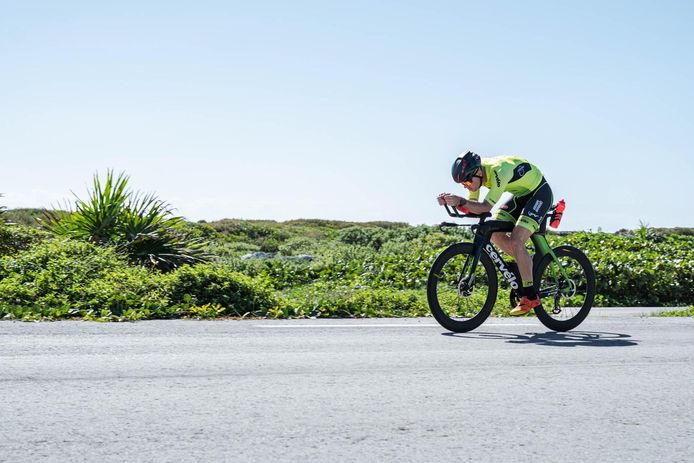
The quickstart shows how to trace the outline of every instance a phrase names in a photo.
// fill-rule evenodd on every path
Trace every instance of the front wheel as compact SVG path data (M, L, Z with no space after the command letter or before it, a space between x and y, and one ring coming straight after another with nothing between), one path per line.
M470 273L474 255L474 246L470 243L457 243L444 250L435 261L429 274L427 285L427 296L430 309L436 320L445 328L454 332L465 332L475 329L489 316L496 300L498 283L495 268L486 252L482 252L474 272Z
M534 280L537 291L542 299L542 305L534 309L535 313L541 322L549 329L562 332L574 329L585 319L592 307L595 295L595 275L594 270L590 262L583 252L576 248L569 246L559 246L553 250L557 258L556 262L549 253L544 256L535 269Z

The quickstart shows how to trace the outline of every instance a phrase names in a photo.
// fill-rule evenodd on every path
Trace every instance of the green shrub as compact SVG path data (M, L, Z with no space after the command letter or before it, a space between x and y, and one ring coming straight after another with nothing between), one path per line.
M37 243L48 238L49 234L40 230L19 225L11 225L0 223L0 256L10 255L29 248L33 244Z
M241 256L253 252L260 251L260 245L238 241L234 242L212 242L205 250L211 255L224 258Z
M4 302L0 302L0 319L7 320L20 320L24 321L47 320L53 320L66 318L79 317L83 316L75 309L71 308L69 304L65 304L57 307L47 306L38 304L30 305L11 304Z
M110 320L130 320L156 318L168 318L176 316L179 308L170 304L162 284L162 274L129 264L126 258L112 249L74 240L48 240L14 256L6 256L0 260L0 315L23 319L80 317Z
M272 239L279 242L283 241L291 236L287 228L274 221L250 220L225 219L223 220L209 223L208 225L221 235L225 236L231 241L239 240L249 242L257 241L260 242L267 239Z
M214 265L186 266L167 274L135 265L112 246L103 246L72 240L59 241L40 231L16 225L0 225L0 317L30 320L77 317L100 320L133 320L155 318L211 318L221 316L320 317L407 316L428 315L425 286L431 264L444 246L469 238L469 230L449 228L442 232L436 227L299 220L284 224L268 221L222 221L235 235L227 235L213 224L188 224L182 228L199 238L214 238L208 249L220 256ZM694 237L680 234L650 233L647 228L636 232L619 234L585 233L548 236L552 245L570 244L584 250L593 263L597 276L596 305L691 305L694 300ZM240 255L269 246L276 247L282 254L270 259L241 259ZM504 315L509 311L508 292L502 286L493 314ZM305 253L315 256L313 261L292 260L285 257Z
M125 257L110 248L72 240L63 241L49 240L17 255L0 258L0 317L26 319L79 317L102 320L129 320L186 317L207 317L214 311L217 315L240 316L247 314L262 315L277 305L277 298L269 285L263 280L249 277L219 266L202 265L195 267L185 266L169 274L165 274L129 264Z
M602 233L577 233L564 237L553 237L553 243L574 245L585 252L594 266L596 273L597 292L603 304L619 306L640 305L654 305L652 306L690 304L694 299L694 237L679 235L656 236L646 233L624 236Z
M192 222L182 222L181 227L186 234L192 238L201 239L207 241L207 242L219 239L223 237L210 225L204 221L199 221L194 223Z
M324 283L314 284L295 288L287 292L281 304L275 309L268 312L268 316L278 318L296 317L300 318L315 317L390 317L405 316L412 317L429 315L425 295L420 291L401 291L389 289L372 289L356 286L352 287L336 286Z
M289 239L278 247L278 251L282 254L288 256L303 254L313 255L318 253L320 248L320 244L317 240L302 236L298 236Z
M264 267L260 274L272 283L274 287L280 289L305 284L315 280L319 277L319 273L315 270L312 262L296 261L275 258L263 261Z
M164 278L162 274L140 267L129 266L104 272L99 278L94 279L83 287L83 293L79 300L74 302L74 306L80 313L109 318L120 318L129 320L144 319L169 318L177 316L177 307L170 304L164 283Z
M651 315L653 316L670 317L694 317L694 305L687 307L670 311L661 312L657 312Z
M199 265L195 266L185 266L173 272L166 277L165 284L170 303L177 305L189 306L205 304L217 304L225 309L223 315L232 316L243 316L249 314L256 316L261 316L277 305L278 301L270 286L264 280L247 276L221 266L213 265Z
M225 315L226 309L218 304L212 303L208 303L200 306L196 305L191 306L186 308L182 313L184 318L207 319L212 319L221 316Z
M19 208L7 210L2 214L2 218L7 222L33 228L38 228L39 224L38 219L45 215L45 209L29 208Z
M376 250L380 249L385 239L383 230L373 227L365 227L353 226L340 230L338 236L340 241L346 244L350 244L374 248Z
M109 272L126 271L129 267L124 258L108 247L99 247L88 243L71 240L62 241L54 240L47 240L15 255L0 258L0 305L7 307L31 307L38 312L58 310L66 315L78 315L87 302L88 294L84 291L93 281L101 278Z
M23 301L30 304L38 298L51 295L68 300L76 300L82 293L83 287L92 280L100 277L108 271L127 268L127 262L111 248L98 246L73 240L49 240L40 243L27 250L11 256L6 256L0 259L0 301L5 301L12 297L15 302Z

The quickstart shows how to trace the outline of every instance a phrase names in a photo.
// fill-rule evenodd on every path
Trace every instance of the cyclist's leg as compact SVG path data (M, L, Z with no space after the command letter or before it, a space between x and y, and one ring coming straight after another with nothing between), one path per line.
M539 306L541 302L534 288L532 272L532 260L525 246L526 241L539 227L539 222L547 212L552 202L552 193L551 189L544 179L539 187L527 198L510 238L510 244L514 252L523 284L520 292L521 298L519 303L509 314L514 315L522 315L527 313Z
M506 221L513 223L516 223L520 215L524 205L523 198L510 197L496 212L494 218L495 220ZM491 241L509 256L514 257L513 249L510 242L510 234L502 232L498 232L491 235Z
M509 243L512 248L513 254L517 264L522 283L516 293L520 298L517 306L510 310L510 315L517 316L526 314L541 304L541 302L534 288L532 273L532 260L524 244L532 234L534 232L522 226L516 225L513 230L509 239Z
M525 315L536 307L540 305L541 302L534 288L532 272L532 260L524 244L534 232L522 226L516 225L511 234L510 241L518 267L522 282L522 286L516 293L521 297L517 306L510 310L510 315L515 316Z
M526 242L534 232L534 231L518 225L516 225L513 230L509 238L509 245L512 251L512 254L517 263L520 275L524 285L528 282L532 283L533 278L532 273L532 260L525 246Z
M524 205L510 238L510 244L515 253L514 257L516 258L524 285L532 284L533 277L532 260L524 245L532 234L538 230L539 226L539 222L545 215L551 206L553 198L552 191L547 182L543 180L542 184L524 201ZM530 295L534 294L533 290Z
M539 223L545 215L551 206L553 201L553 195L552 190L548 183L543 179L541 183L531 194L526 196L521 210L517 220L516 225L530 230L534 233L539 227Z

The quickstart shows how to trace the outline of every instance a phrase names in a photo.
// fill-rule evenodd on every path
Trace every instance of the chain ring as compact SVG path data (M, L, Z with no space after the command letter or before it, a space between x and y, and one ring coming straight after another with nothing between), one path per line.
M563 292L565 291L561 291L561 295L564 299L568 299L576 295L577 287L576 283L573 280L569 279L568 282L569 287L571 291L572 292L569 294Z

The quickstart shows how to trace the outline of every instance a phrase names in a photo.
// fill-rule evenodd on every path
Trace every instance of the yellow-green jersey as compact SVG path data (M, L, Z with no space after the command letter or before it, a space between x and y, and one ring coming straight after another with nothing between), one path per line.
M521 158L510 156L506 157L481 158L481 167L485 173L486 180L482 185L490 189L483 200L493 206L497 203L504 192L508 192L516 196L524 196L532 192L539 186L543 179L543 174L536 166ZM479 201L480 189L476 191L470 192L469 199Z

